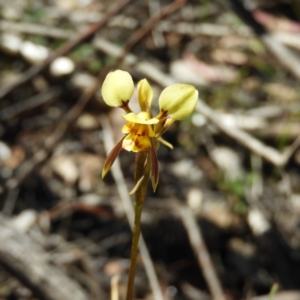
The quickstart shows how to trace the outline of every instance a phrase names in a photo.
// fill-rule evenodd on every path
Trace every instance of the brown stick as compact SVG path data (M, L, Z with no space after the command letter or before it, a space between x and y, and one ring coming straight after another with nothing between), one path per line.
M115 15L123 9L131 0L120 0L98 23L91 25L87 26L83 31L73 38L71 38L62 46L54 53L47 58L41 65L32 67L18 80L16 82L0 91L0 99L2 99L18 87L26 83L32 79L37 75L49 67L49 66L55 59L68 53L81 43L91 37L95 32L106 24L111 18L111 17Z
M158 23L160 21L167 16L173 13L177 10L179 9L185 4L186 0L177 0L172 3L163 7L159 12L154 15L139 29L134 32L131 36L127 42L124 47L124 50L119 52L117 56L115 56L117 59L113 65L112 64L111 69L115 68L117 66L125 59L129 56L130 56L129 52L131 51L135 44L136 44L150 32Z
M78 284L74 281L73 281L57 267L49 263L45 252L37 243L28 236L16 230L8 220L0 216L0 263L3 265L25 285L38 297L43 300L88 300L89 298Z
M283 167L288 161L300 145L300 136L298 136L290 146L282 153L277 150L276 149L266 145L262 142L244 131L236 127L226 125L211 108L206 105L203 101L199 100L197 104L196 110L203 115L221 131L241 144L260 156L274 165L279 167Z
M238 16L242 18L245 22L249 24L254 32L255 32L265 45L268 49L277 59L283 67L291 73L299 80L300 78L300 61L298 56L284 45L281 43L271 34L256 20L248 9L246 9L241 1L228 0L226 1L221 1L222 4L236 12Z
M179 9L185 4L186 0L177 0L172 3L163 7L159 12L154 15L138 30L132 35L126 44L124 51L124 54L118 59L123 59L126 54L131 50L134 45L153 29L158 22L167 16L173 13L177 10Z
M1 20L0 23L0 30L3 32L13 32L29 34L41 35L45 37L50 37L58 39L69 39L69 37L75 34L75 31L46 26L39 24L21 23L5 21Z
M135 44L136 44L148 34L158 23L160 21L167 16L173 13L177 10L179 9L185 4L186 0L177 0L172 3L163 7L159 12L154 15L139 29L134 32L126 43L122 52L121 51L117 57L116 55L117 61L116 59L115 63L110 66L110 69L114 69L116 67L129 55L128 53L131 51Z
M179 214L183 224L187 232L191 246L197 259L199 266L200 267L213 299L216 300L224 300L226 299L220 282L215 270L215 268L210 255L208 251L204 240L202 234L201 230L198 225L194 215L189 207L185 205L179 204L176 200L175 205L175 213Z

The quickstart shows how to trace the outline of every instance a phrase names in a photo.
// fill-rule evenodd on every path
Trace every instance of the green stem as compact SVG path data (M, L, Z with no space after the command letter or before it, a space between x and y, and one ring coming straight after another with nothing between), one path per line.
M135 206L134 204L135 212L135 216L134 223L132 244L131 253L131 257L129 273L128 281L127 286L127 291L126 300L133 300L133 291L135 275L136 267L136 263L138 252L138 247L140 232L140 223L143 205L147 189L150 172L150 158L148 152L141 152L136 154L135 169L135 182L136 184L143 175L144 177L143 181L138 189L135 193Z
M135 212L134 229L132 242L131 257L129 273L128 281L127 286L127 291L126 300L132 300L133 298L133 291L135 275L136 267L136 263L138 252L138 245L140 233L140 221L142 210L142 206L135 203Z

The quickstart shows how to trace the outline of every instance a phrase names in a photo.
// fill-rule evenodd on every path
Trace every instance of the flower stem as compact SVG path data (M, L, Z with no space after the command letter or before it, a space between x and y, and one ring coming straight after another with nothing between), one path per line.
M127 291L126 300L132 300L133 298L133 293L134 281L135 277L136 263L138 251L138 245L140 233L140 221L142 209L142 206L136 203L135 204L135 212L134 229L132 242L131 257L129 275L127 286Z
M136 154L135 169L135 184L139 181L142 176L144 176L143 182L141 184L139 188L135 193L135 216L134 223L132 244L131 253L131 257L129 273L128 281L127 286L127 291L126 300L133 300L133 291L135 275L136 267L136 263L138 252L138 247L140 232L140 223L143 205L147 189L150 172L150 157L148 152L140 152Z

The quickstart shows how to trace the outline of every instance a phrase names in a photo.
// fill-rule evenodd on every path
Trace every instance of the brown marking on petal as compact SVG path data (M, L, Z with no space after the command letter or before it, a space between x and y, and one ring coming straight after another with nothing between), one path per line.
M149 125L139 125L139 127L136 133L138 136L148 136L149 131L148 126Z
M161 109L161 110L158 116L158 119L161 120L167 117L168 115L168 111L166 110Z
M138 138L137 136L134 142L136 147L140 149L143 149L143 144L140 143Z
M130 147L132 145L129 151L140 152L146 152L150 151L151 148L149 136L150 131L149 126L151 125L145 124L137 124L133 122L127 122L126 125L128 129L130 137L130 139L127 138L125 141L127 147L125 149ZM143 139L141 138L145 138L149 139L146 142L141 140ZM129 140L131 140L131 144L129 142ZM132 143L134 144L133 146Z
M130 109L128 104L130 100L122 100L122 105L118 106L123 109L124 109L124 111L128 113L132 112L131 109Z
M150 151L151 148L152 147L147 145L146 147L145 143L141 142L140 141L140 137L138 136L137 135L134 139L134 144L135 146L138 150L138 152L146 152Z

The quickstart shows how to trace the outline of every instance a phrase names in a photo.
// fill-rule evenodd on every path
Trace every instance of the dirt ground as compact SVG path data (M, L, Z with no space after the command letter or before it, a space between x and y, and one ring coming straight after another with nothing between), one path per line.
M128 194L133 187L134 153L123 150L110 173L102 181L101 171L108 152L123 135L121 129L124 124L121 109L108 107L101 98L102 82L109 71L119 69L129 71L135 83L146 77L154 90L153 110L158 113L158 98L163 88L175 82L193 84L199 92L199 102L193 114L181 122L175 122L163 137L174 146L173 151L161 144L158 150L160 171L157 192L153 193L150 184L142 216L143 249L139 255L135 285L135 299L176 300L218 299L285 300L300 300L300 101L300 3L294 0L263 1L247 0L152 1L42 0L1 0L0 5L0 231L0 299L75 299L125 299L132 235L129 223L133 200ZM135 93L130 103L134 111L139 111Z

